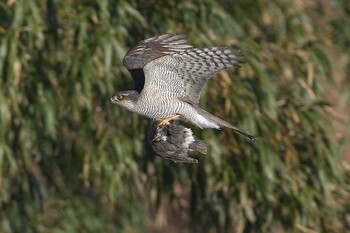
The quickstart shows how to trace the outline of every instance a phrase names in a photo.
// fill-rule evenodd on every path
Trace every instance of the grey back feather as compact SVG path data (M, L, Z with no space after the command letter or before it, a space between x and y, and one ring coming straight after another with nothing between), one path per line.
M184 51L187 49L192 48L192 46L188 44L185 35L167 34L163 34L165 35L156 36L142 41L137 44L134 48L130 49L123 59L123 64L128 70L142 68L149 62L163 56Z

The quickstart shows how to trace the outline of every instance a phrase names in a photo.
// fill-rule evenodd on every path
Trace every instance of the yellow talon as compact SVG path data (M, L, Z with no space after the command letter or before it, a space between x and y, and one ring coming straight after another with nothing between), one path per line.
M179 115L174 115L174 116L167 118L163 119L161 118L157 118L153 119L157 122L160 122L156 124L158 125L156 126L166 125L170 125L170 121L177 120L179 120L181 116Z

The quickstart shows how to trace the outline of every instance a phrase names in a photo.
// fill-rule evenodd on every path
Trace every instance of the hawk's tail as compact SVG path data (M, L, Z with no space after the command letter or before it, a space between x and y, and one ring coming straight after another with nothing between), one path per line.
M211 123L208 124L208 123L205 124L211 128L215 128L225 127L230 128L251 140L255 140L256 138L256 137L229 123L217 117L202 109L198 107L196 107L197 113ZM215 127L211 127L208 125L211 125ZM198 126L202 127L201 126L201 125ZM215 126L216 124L216 127Z

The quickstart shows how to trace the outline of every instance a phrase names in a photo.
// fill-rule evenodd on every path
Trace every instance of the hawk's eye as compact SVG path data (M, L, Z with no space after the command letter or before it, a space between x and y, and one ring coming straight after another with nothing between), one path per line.
M119 101L123 99L123 95L117 95L117 98Z

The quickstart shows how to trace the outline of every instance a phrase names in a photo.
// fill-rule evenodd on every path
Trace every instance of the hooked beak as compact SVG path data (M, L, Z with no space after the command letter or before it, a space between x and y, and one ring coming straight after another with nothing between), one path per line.
M118 102L117 96L116 95L112 95L114 96L110 97L110 99L109 99L111 104L116 104L116 102Z

